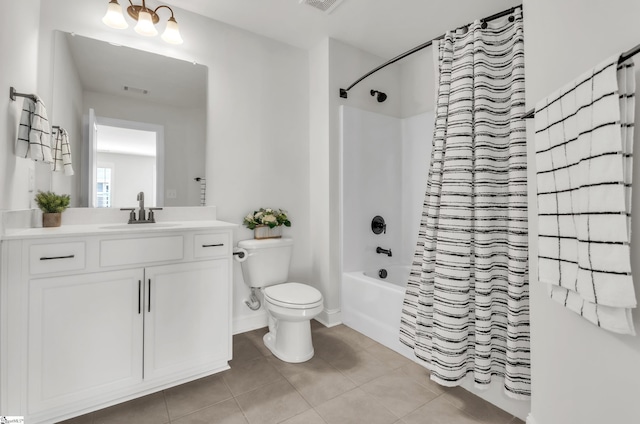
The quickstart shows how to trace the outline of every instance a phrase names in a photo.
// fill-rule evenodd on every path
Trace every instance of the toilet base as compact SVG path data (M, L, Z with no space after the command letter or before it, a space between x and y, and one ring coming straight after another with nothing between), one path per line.
M292 363L299 363L309 361L314 355L314 350L311 338L310 319L305 321L289 322L279 321L277 324L277 331L271 331L263 336L263 340L266 347L279 359L285 362Z

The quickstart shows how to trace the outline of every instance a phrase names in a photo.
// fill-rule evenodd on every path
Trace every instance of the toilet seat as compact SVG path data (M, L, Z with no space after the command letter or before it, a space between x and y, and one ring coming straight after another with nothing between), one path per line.
M294 282L289 282L275 285L264 288L263 293L266 301L274 305L286 308L295 309L306 309L313 308L322 304L323 300L322 295L317 289L308 285Z

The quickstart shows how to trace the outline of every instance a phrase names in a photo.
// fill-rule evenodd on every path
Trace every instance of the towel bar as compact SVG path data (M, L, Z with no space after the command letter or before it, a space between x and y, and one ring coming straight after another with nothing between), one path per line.
M37 97L35 95L31 94L17 93L14 87L10 87L10 96L9 96L12 101L16 101L16 97L23 97L32 99L34 102L37 101Z

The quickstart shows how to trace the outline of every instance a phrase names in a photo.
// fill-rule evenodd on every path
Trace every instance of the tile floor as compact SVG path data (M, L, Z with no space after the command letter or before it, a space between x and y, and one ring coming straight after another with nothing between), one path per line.
M234 359L230 364L231 370L63 422L65 424L257 424L268 423L303 424L525 424L518 419L460 388L446 389L432 382L425 369L373 340L343 325L327 328L312 320L313 341L316 353L312 360L301 364L287 364L275 358L261 342L266 328L234 336Z

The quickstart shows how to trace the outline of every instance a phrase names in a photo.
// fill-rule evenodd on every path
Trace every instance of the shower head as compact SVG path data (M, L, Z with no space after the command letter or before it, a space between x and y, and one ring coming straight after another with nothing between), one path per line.
M385 93L375 90L370 90L371 97L372 96L376 96L377 93L377 101L379 102L383 102L387 99L387 95Z

